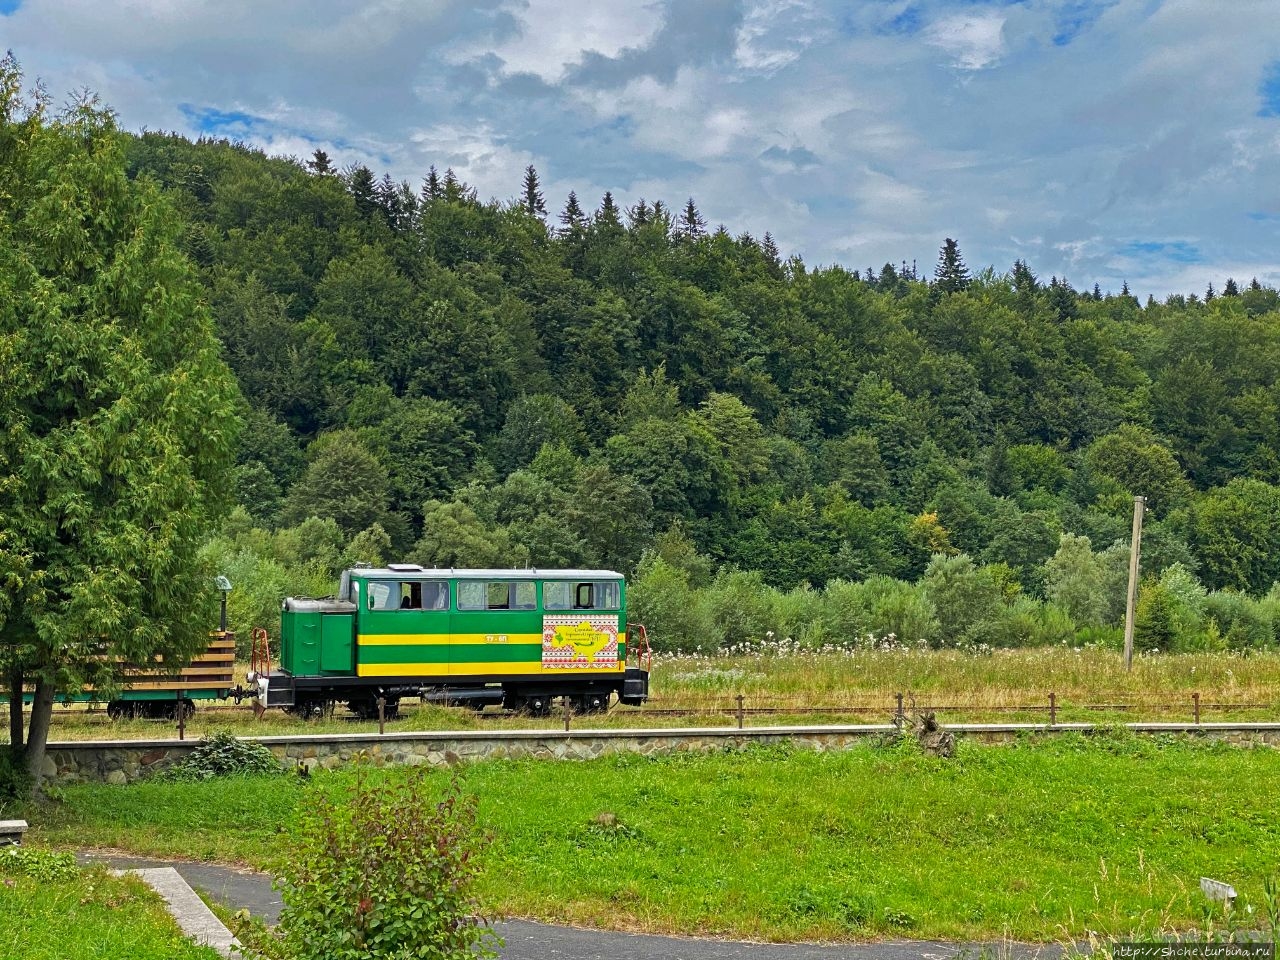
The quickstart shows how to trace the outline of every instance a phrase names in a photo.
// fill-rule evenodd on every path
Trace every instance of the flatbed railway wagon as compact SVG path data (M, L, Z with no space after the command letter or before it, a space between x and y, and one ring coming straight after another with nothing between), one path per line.
M58 694L56 702L65 705L80 703L95 704L105 702L108 716L112 718L174 719L193 715L197 701L225 700L241 693L233 682L236 654L236 640L234 632L219 630L210 633L209 645L183 668L167 667L161 657L148 666L117 662L117 679L110 695L89 685L78 691ZM23 701L30 701L32 693L26 692Z
M641 705L648 697L649 655L641 626L636 640L627 633L625 580L620 573L606 570L540 570L428 569L412 564L393 564L383 568L354 568L343 572L336 599L287 598L283 601L279 667L249 678L257 686L261 705L313 716L343 702L358 716L377 717L380 699L384 716L394 716L403 697L472 705L479 710L491 704L545 715L559 697L581 712L606 710L615 694L623 704Z

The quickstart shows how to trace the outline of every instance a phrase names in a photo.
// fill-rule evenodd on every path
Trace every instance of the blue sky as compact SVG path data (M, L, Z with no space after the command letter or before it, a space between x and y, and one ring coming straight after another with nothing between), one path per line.
M340 0L0 0L0 43L56 95L88 86L117 110L125 127L227 135L281 154L306 157L320 147L341 163L362 162L417 185L431 164L452 167L484 197L513 198L526 163L538 167L550 207L558 209L571 189L593 206L607 188L622 202L696 199L705 218L734 232L773 233L784 253L798 253L811 265L838 263L861 269L914 260L930 271L944 237L955 237L970 267L1005 270L1020 257L1042 276L1065 276L1080 289L1118 290L1124 281L1140 296L1220 289L1227 275L1280 285L1280 23L1274 0L870 0L861 3L830 0L379 0L367 4Z

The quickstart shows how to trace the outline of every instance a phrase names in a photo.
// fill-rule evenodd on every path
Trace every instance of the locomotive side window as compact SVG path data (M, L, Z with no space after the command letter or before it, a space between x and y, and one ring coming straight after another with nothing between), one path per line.
M537 608L535 584L531 581L517 581L512 584L512 608L530 610Z
M576 596L574 605L575 609L593 609L594 583L578 583L576 590Z
M457 587L458 610L481 610L486 608L486 583L477 581L459 580Z
M510 609L510 585L505 582L492 582L487 584L486 595L488 609Z
M572 608L572 584L565 582L543 581L543 605L545 610L566 610Z
M620 608L620 587L617 581L599 581L594 584L594 609L603 610L615 610Z
M399 584L386 583L370 581L367 588L369 610L390 610L398 607L400 599Z
M432 610L449 610L449 590L447 581L430 581L422 584L422 597L423 609Z
M422 582L401 582L399 586L400 598L398 608L404 610L419 610L423 609L422 598Z

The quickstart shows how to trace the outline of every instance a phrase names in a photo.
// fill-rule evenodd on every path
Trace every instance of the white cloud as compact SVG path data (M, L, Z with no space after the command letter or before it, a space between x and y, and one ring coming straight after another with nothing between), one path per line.
M581 62L584 54L595 53L612 58L625 50L646 47L662 26L663 18L659 3L607 2L600 0L512 0L503 7L519 24L516 34L496 44L481 43L469 45L454 57L464 58L493 53L503 62L506 72L532 74L551 84L561 80L570 66Z
M623 203L661 198L677 206L692 193L707 220L759 236L766 231L811 263L847 262L861 267L916 258L928 274L943 236L956 237L970 266L1004 269L1020 257L1040 275L1067 275L1079 287L1117 290L1125 279L1138 295L1220 286L1227 276L1273 278L1280 270L1280 177L1280 119L1259 116L1261 78L1280 55L1280 23L1271 0L1210 4L1197 0L1032 0L958 5L947 0L890 0L872 5L823 0L657 0L648 3L575 0L274 0L25 0L12 16L0 16L0 49L12 47L30 77L42 76L56 98L85 85L118 110L124 127L242 135L273 152L305 156L318 146L342 163L361 161L417 184L429 165L451 166L484 196L514 197L525 164L539 167L549 206L559 207L570 188L592 205L607 188ZM1195 236L1194 248L1171 242Z
M927 43L940 49L951 56L953 66L966 70L978 70L993 65L1004 53L1003 29L1005 21L1005 16L992 12L948 16L935 21L925 32L924 36Z

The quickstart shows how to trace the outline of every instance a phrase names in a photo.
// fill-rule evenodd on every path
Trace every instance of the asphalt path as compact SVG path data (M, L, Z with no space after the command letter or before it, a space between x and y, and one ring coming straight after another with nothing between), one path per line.
M975 960L984 955L992 960L1058 960L1062 952L1058 946L1014 943L967 944L920 941L886 941L841 945L753 943L701 938L682 938L559 926L520 920L494 922L493 929L506 943L499 956L506 960L748 960L951 960L956 957ZM114 868L173 867L193 887L234 909L247 909L270 924L277 922L283 902L267 874L210 863L162 860L95 851L82 851L76 855L81 864L104 863Z

